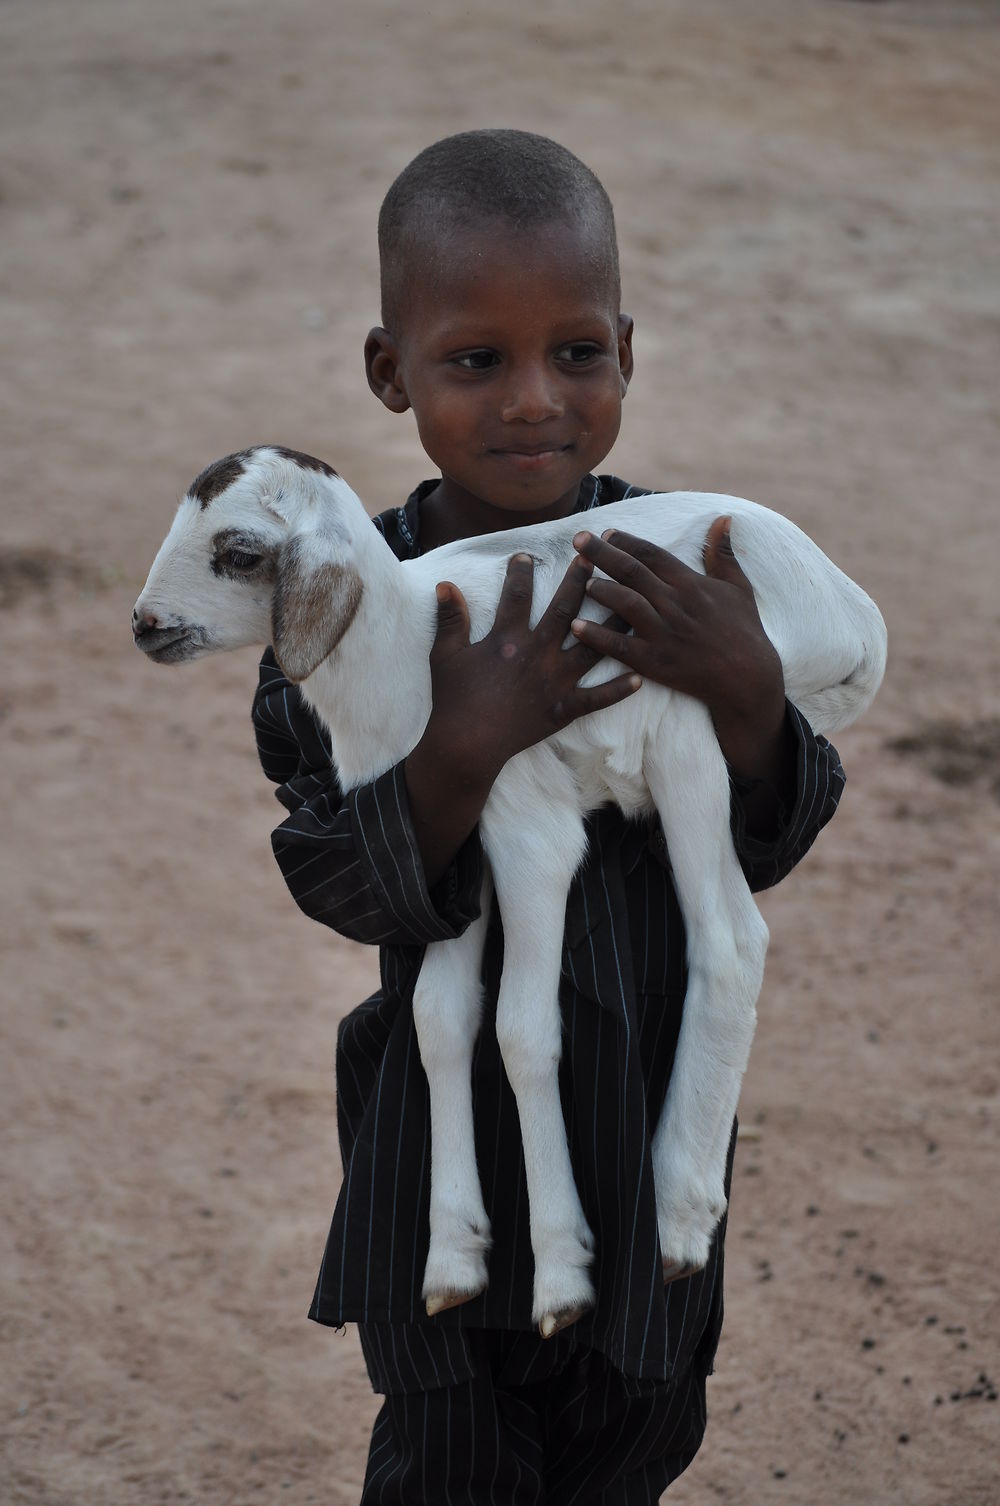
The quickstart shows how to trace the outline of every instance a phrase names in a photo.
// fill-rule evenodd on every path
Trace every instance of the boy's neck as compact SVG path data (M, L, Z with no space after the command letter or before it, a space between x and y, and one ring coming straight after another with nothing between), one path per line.
M524 510L496 507L445 478L422 501L420 512L420 539L422 552L456 540L517 528L568 516L576 510L579 494L580 482L545 508Z

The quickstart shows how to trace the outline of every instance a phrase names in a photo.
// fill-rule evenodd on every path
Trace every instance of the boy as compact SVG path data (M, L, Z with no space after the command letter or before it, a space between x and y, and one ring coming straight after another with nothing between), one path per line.
M479 1171L494 1238L487 1291L428 1320L419 1294L426 1246L429 1163L428 1104L409 1006L425 943L458 935L478 912L482 858L475 827L495 776L508 758L580 715L633 692L644 674L706 702L732 772L734 840L754 889L774 884L798 861L835 808L844 781L835 752L785 701L780 667L720 518L710 532L703 577L639 539L588 535L585 511L637 490L594 472L616 439L631 368L632 319L622 313L612 206L597 179L563 147L520 131L482 131L453 136L423 151L392 185L379 217L383 326L370 332L365 351L369 386L391 412L413 411L424 448L441 473L375 522L401 559L462 537L581 512L580 553L534 632L528 626L532 563L513 558L491 634L470 645L464 600L452 584L439 586L439 629L432 656L433 710L421 740L399 767L345 796L330 770L327 742L268 653L254 709L261 760L290 814L274 834L274 850L292 894L306 913L354 938L380 945L382 989L344 1019L338 1038L338 1113L344 1177L310 1315L324 1324L356 1321L373 1385L386 1399L375 1423L362 1502L652 1503L693 1458L705 1429L705 1387L721 1329L724 1219L705 1269L663 1282L649 1145L668 1083L685 991L684 936L661 832L603 807L588 822L588 855L567 904L563 960L563 1099L577 1185L595 1240L596 1307L547 1342L531 1330L531 1257L517 1115L492 1028L503 947L494 911L484 961L485 1012L473 1070ZM610 685L582 690L578 679L604 653L627 667ZM576 619L585 589L620 619L602 627ZM562 649L570 625L578 645Z

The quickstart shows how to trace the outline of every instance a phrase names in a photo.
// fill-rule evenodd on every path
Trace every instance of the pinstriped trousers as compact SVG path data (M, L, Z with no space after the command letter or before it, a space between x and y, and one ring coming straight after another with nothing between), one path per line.
M482 1332L484 1370L454 1386L387 1395L374 1427L361 1506L655 1506L664 1490L693 1460L705 1430L705 1375L692 1369L677 1384L624 1376L595 1350L569 1351L565 1362L544 1380L517 1385L524 1335Z

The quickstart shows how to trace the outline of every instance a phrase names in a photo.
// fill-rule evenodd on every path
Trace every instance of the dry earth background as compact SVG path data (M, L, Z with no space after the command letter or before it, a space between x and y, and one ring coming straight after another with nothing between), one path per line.
M304 1319L339 1177L331 1070L337 1019L371 986L374 957L299 917L268 854L278 808L256 766L247 714L255 661L245 654L167 674L142 662L129 643L128 613L179 494L205 462L269 438L329 458L377 510L425 473L412 426L381 411L363 385L359 350L376 313L375 214L386 184L418 147L455 128L515 123L558 136L597 168L619 208L627 305L637 318L637 373L612 466L638 482L744 493L788 511L879 599L891 629L891 670L874 713L839 741L852 780L840 816L795 877L765 903L773 939L734 1193L726 1320L706 1448L670 1500L762 1506L994 1506L999 1499L996 1012L1000 763L997 691L1000 15L996 4L826 0L579 0L337 4L330 0L5 0L0 9L0 289L5 351L2 589L4 822L2 1067L5 1098L0 1500L13 1506L356 1502L375 1408L356 1344Z

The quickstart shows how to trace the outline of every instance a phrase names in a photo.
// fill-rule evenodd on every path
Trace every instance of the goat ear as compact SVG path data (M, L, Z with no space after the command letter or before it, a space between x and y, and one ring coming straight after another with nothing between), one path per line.
M281 552L272 604L272 640L276 659L287 678L295 684L305 680L335 648L349 627L359 607L363 592L363 580L352 566L324 561L310 561L300 539L292 539Z

